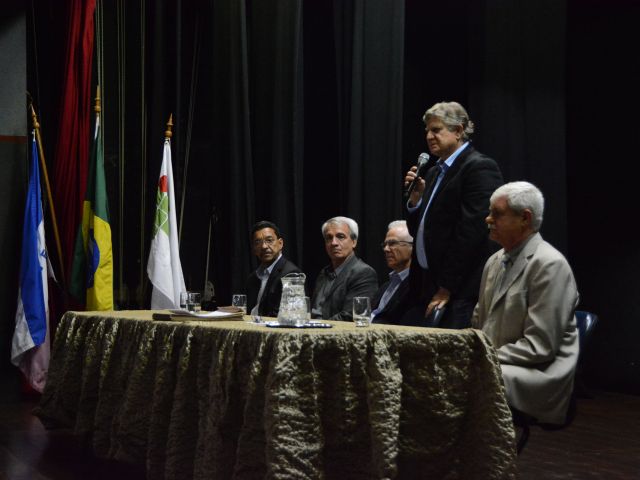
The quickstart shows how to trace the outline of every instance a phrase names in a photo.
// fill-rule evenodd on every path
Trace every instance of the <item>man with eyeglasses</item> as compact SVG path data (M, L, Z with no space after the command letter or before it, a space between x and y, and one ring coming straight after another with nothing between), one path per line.
M330 259L330 264L321 270L317 278L312 299L312 318L330 319L352 321L352 303L354 297L373 297L377 290L378 284L377 274L374 269L357 257L354 251L357 245L358 233L358 225L354 220L347 217L335 217L325 222L322 227L322 232L325 244L325 249Z
M273 222L261 221L252 226L252 249L261 264L248 278L246 283L247 299L247 311L254 315L277 317L282 293L282 285L281 278L290 273L300 273L301 271L298 267L282 255L284 242L279 229Z
M372 300L372 323L399 324L405 324L403 317L408 307L409 275L413 245L413 239L408 231L406 221L397 219L389 224L386 236L382 246L387 266L392 270L389 275L389 279L378 291Z

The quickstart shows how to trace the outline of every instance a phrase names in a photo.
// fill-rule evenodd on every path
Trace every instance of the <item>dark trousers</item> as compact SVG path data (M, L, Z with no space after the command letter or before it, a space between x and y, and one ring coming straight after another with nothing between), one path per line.
M416 261L417 269L412 262L410 274L410 298L417 299L404 317L404 324L418 326L457 329L467 328L471 326L471 319L475 306L477 302L477 298L456 298L454 295L446 305L444 314L437 318L432 314L427 318L423 317L428 304L438 288L431 272L421 268Z

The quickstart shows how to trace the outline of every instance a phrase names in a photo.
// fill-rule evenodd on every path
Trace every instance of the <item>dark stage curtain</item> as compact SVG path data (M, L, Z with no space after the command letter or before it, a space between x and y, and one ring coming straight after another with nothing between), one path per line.
M220 214L215 232L214 267L219 299L228 302L231 292L243 291L245 279L255 264L250 248L250 226L258 220L271 220L279 225L285 236L285 254L295 262L302 265L303 194L302 190L304 106L302 99L303 52L302 47L302 9L300 0L280 0L268 3L222 0L213 3L213 37L211 90L213 107L210 112L210 134L212 138L209 169L206 175L212 203Z
M498 161L506 181L526 180L538 186L547 199L542 231L544 238L567 254L567 217L566 100L566 2L554 0L526 1L485 0L472 3L470 9L469 76L469 109L473 112L478 125L478 138L486 152Z
M590 381L600 389L640 394L640 350L637 345L640 334L640 303L638 275L640 268L640 252L637 235L631 232L636 214L638 180L634 167L637 162L635 134L640 103L638 88L640 84L640 62L637 51L638 23L640 16L640 2L629 0L568 0L569 15L567 45L568 97L567 101L568 125L569 214L567 220L570 230L569 242L572 264L581 296L580 308L598 314L601 320L592 334L585 358L585 373ZM606 134L613 131L621 131L620 136Z
M305 7L306 126L305 133L305 216L307 220L305 268L314 281L316 273L328 262L321 235L321 223L334 216L343 215L355 219L359 223L360 237L356 253L377 270L381 279L385 278L387 270L379 244L383 240L388 222L402 217L402 158L401 154L404 34L404 3L374 0L333 1L333 10L324 2L306 2Z
M386 233L386 226L390 221L402 218L402 176L401 160L404 30L404 6L402 2L391 2L383 0L355 0L346 2L335 0L334 7L338 96L338 174L337 179L341 195L339 208L358 221L361 232L358 248L359 255L378 270L381 277L387 271L379 245Z
M377 246L387 223L400 215L400 140L401 122L403 5L389 2L358 2L319 6L289 0L269 3L214 2L213 21L213 112L213 152L215 169L212 173L214 203L221 213L216 238L216 257L219 290L223 298L231 292L221 290L230 283L232 289L241 290L247 273L256 266L249 250L249 228L255 220L269 219L277 223L285 233L285 253L307 273L310 288L318 271L327 261L320 233L320 225L331 216L346 215L358 220L361 228L360 255L384 271L382 257ZM341 94L326 96L327 89Z
M435 4L413 0L407 0L406 31L406 75L404 151L405 161L414 162L419 152L425 150L424 127L421 118L425 110L436 102L456 100L463 104L476 124L476 132L473 137L474 147L498 161L506 181L527 180L541 188L547 201L543 231L546 239L565 252L567 246L566 207L566 163L565 86L566 2L553 0L534 2L502 0L464 0L458 3Z

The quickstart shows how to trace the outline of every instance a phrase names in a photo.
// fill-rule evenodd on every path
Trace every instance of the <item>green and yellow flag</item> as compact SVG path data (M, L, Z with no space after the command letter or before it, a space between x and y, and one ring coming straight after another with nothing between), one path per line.
M104 166L104 158L99 115L97 115L95 136L91 156L87 187L84 200L82 220L77 233L71 277L70 291L79 301L86 297L86 310L113 310L113 267L111 233L108 214L108 204Z

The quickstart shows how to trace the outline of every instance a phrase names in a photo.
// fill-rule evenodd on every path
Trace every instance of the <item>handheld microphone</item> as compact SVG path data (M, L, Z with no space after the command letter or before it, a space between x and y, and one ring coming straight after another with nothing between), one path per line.
M406 197L410 196L417 182L418 177L423 177L426 171L426 169L430 156L424 152L419 155L418 161L416 166L417 166L416 176L412 182L406 187L405 194Z

